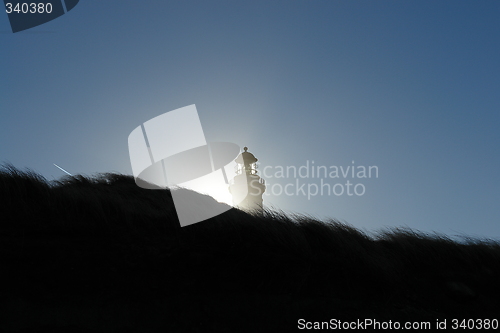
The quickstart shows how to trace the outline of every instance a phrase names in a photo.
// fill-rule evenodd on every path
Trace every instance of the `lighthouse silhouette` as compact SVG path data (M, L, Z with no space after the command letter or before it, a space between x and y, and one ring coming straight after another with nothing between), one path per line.
M229 190L232 196L234 205L241 209L254 212L263 212L263 194L266 188L264 179L260 178L257 174L257 165L256 163L258 160L252 153L248 152L248 148L244 146L244 152L240 153L234 161L238 164L235 166L236 176L230 181Z

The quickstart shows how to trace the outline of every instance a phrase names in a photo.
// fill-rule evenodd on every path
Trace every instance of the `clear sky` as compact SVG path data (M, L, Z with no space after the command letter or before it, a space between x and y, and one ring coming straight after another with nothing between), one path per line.
M41 26L13 34L6 14L0 15L0 161L35 170L51 180L65 174L53 166L54 162L75 175L109 171L132 174L126 138L139 124L168 111L196 103L207 141L230 141L246 147L259 159L261 172L266 165L269 195L265 194L263 203L286 211L340 219L364 230L375 231L390 226L406 226L427 232L500 238L500 1L250 1L82 0L71 12ZM378 166L378 178L325 178L323 184L364 184L364 195L326 194L308 197L296 188L297 177L275 178L277 166L298 168L308 162L318 166ZM297 179L307 187L321 184L320 177ZM288 195L277 193L288 184Z

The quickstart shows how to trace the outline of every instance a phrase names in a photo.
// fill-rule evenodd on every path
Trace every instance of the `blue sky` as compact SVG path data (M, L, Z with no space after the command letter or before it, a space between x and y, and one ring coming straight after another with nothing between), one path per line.
M72 173L90 174L113 171L132 174L126 138L137 125L165 112L196 103L207 141L226 141L249 147L264 166L303 166L308 160L323 166L377 165L380 177L369 179L350 179L351 183L362 183L366 190L363 196L316 195L309 200L303 195L264 195L265 204L287 211L340 219L362 229L373 231L392 226L406 226L427 232L500 238L500 130L500 2L492 1L180 1L82 0L70 13L40 26L13 35L6 15L0 15L0 118L0 161L35 170L51 180L64 174L52 165L56 163ZM277 189L297 180L270 178L267 185ZM325 179L329 184L345 183L347 179ZM320 183L320 179L300 179L307 184Z

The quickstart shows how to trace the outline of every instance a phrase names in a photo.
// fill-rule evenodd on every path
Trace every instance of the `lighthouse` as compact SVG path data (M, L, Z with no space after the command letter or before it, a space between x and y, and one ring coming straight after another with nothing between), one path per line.
M236 176L230 181L229 190L233 198L233 205L246 211L262 212L263 208L263 194L266 188L264 179L260 178L257 174L257 165L256 163L258 160L252 153L248 152L248 148L244 146L244 152L240 153L235 160L236 164Z

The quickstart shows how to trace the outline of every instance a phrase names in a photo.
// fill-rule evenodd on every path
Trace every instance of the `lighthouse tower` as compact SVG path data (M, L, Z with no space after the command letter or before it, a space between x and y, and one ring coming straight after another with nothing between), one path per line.
M244 146L244 152L238 155L235 161L237 163L236 168L236 175L230 182L229 190L233 198L233 204L239 208L251 211L262 211L263 207L263 194L266 188L264 179L260 178L257 174L257 167L256 163L258 160L253 154L248 152L248 148Z

